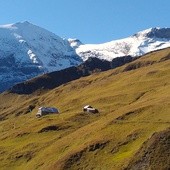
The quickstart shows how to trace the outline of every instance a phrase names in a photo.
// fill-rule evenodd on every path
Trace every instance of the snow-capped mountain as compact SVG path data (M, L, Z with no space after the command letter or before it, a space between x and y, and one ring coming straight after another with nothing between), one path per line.
M76 39L64 39L44 29L32 24L28 22L24 22L20 23L4 25L0 26L0 82L1 80L0 92L4 91L13 85L17 83L34 77L41 74L58 70L78 65L90 57L95 57L106 60L111 61L115 58L129 55L134 56L139 56L152 51L168 47L170 47L170 28L153 28L143 31L137 33L127 38L119 40L116 40L102 44L83 44L80 40Z
M83 60L87 60L90 57L95 57L106 60L110 61L114 58L124 56L130 55L131 56L140 56L149 52L161 49L168 47L170 47L170 28L151 28L137 33L127 38L116 40L102 44L94 44L80 45L77 49L76 47L76 52Z
M54 34L44 29L34 25L28 22L22 22L24 23L19 23L0 26L0 83L1 81L0 92L10 87L14 84L28 79L36 76L43 73L50 72L57 70L59 70L82 63L82 59L76 54L74 48L70 46L69 41L61 38Z
M23 23L19 23L1 26L0 27L0 40L1 44L0 45L0 56L5 56L13 54L17 62L31 63L39 66L38 68L42 69L44 71L53 71L57 69L59 70L67 67L71 65L79 64L81 62L77 56L77 58L69 57L70 56L76 55L74 50L70 45L69 41L65 39L63 39L52 33L44 29L29 23L30 22L25 22Z

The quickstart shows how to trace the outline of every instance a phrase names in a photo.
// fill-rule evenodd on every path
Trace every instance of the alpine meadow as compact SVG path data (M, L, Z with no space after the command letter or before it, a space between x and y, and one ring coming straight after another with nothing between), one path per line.
M79 78L49 89L42 87L28 94L20 94L12 92L10 89L0 94L0 169L7 170L28 170L32 169L51 170L112 170L159 170L168 170L170 167L170 71L170 48L165 48L156 51L150 52L141 56L134 60L119 67L105 71L95 71L91 74ZM50 114L37 118L35 116L40 106L55 107L59 109L59 114ZM99 113L84 112L83 107L88 104L93 106L99 110ZM46 82L45 75L41 75L37 78ZM34 87L34 79L27 81L26 86L31 82Z

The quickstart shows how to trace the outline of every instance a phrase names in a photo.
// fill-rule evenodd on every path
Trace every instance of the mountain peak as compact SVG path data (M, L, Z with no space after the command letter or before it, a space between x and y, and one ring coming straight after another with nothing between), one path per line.
M32 25L36 26L35 25L27 21L22 21L24 22L18 22L12 25L17 26L27 26L31 25L34 26Z
M23 25L28 26L29 25L33 25L33 24L27 21L22 22L12 23L10 24L0 25L0 28L15 28L22 25L23 27Z
M75 49L79 47L80 45L84 45L83 44L79 39L75 39L69 38L68 41L70 43L71 47L73 47Z
M32 24L28 21L24 21L22 22L18 22L15 24Z
M49 31L45 29L28 22L27 20L23 22L18 22L14 24L11 24L0 26L0 64L1 68L0 73L3 69L3 74L0 75L0 81L3 80L0 88L0 92L5 89L11 86L11 84L17 83L47 72L50 72L63 69L71 66L80 64L82 60L77 54L76 56L75 50L72 48L67 40L64 40L60 37Z
M133 35L133 36L138 37L154 38L162 38L169 39L170 37L170 28L166 28L154 27L155 28L150 28L143 31L141 31Z

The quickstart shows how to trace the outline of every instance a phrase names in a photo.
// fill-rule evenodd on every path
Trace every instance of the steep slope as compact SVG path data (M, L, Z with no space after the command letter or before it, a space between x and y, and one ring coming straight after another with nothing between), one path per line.
M44 29L34 25L28 22L22 22L24 23L19 23L1 26L0 27L0 76L1 85L0 92L8 88L15 83L20 82L44 73L62 69L80 64L82 62L81 58L77 56L74 49L71 47L69 42L48 31Z
M134 170L139 169L137 170L146 169L159 169L168 170L170 167L170 129L169 129L153 134L150 139L149 139L144 143L142 147L137 153L132 161L126 170Z
M107 43L102 44L90 45L84 45L80 40L76 39L70 39L66 40L44 29L32 24L28 22L19 23L13 24L4 25L0 26L0 79L1 83L0 92L4 91L17 83L27 80L34 77L45 73L64 69L69 67L76 66L87 60L88 58L93 57L106 60L110 62L117 57L131 56L132 57L139 56L145 54L149 52L168 47L170 46L170 28L154 28L142 31L130 37L124 39L112 41Z
M151 139L153 143L157 143L157 137L151 138L154 133L162 131L170 127L170 118L169 114L170 110L170 48L151 53L119 68L101 73L97 73L68 83L49 91L45 91L41 89L30 95L19 95L6 92L0 95L0 161L1 159L0 169L45 169L43 170L52 169L58 170L65 169L73 170L82 169L97 169L118 170L125 169L130 164L138 152L143 154L140 150L146 140ZM35 115L39 106L50 106L57 107L61 113L57 115L51 115L45 116L39 119L35 118ZM82 106L89 104L99 109L99 114L90 114L82 112ZM159 165L162 167L169 167L166 161L164 165ZM160 153L165 148L160 149Z
M81 77L87 76L95 73L108 70L114 68L118 67L126 63L128 63L138 58L127 56L125 57L120 57L112 60L112 62L110 62L105 60L101 60L97 58L90 58L78 66L76 67L70 67L62 70L49 73L42 75L21 83L19 83L15 85L7 91L14 93L21 94L30 94L40 89L49 90L47 89L52 89L61 85L65 83L67 83L73 80L79 79Z
M74 50L71 46L69 42L46 30L30 23L28 22L22 22L24 23L19 23L8 25L0 26L1 50L1 56L9 55L15 55L17 61L15 62L19 62L22 63L22 59L24 63L31 62L37 65L45 72L46 70L49 72L62 69L70 66L72 62L73 65L79 64L81 60L77 57L78 60L75 58L71 58L75 55ZM69 59L69 56L73 56L71 57ZM75 59L76 64L75 62L74 64L74 60ZM69 62L71 59L73 60Z

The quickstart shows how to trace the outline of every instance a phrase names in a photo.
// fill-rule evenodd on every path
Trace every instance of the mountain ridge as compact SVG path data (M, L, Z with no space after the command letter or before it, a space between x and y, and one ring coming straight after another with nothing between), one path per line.
M19 83L15 85L8 90L8 92L12 93L21 94L30 94L35 92L39 90L50 90L55 88L61 85L63 85L77 79L97 73L104 71L105 71L119 67L124 65L124 70L117 71L115 74L117 74L121 72L134 70L140 68L140 67L144 67L148 65L151 65L155 63L154 61L144 61L141 63L137 61L140 57L136 57L126 56L125 57L121 57L113 59L112 62L107 61L98 59L99 58L90 58L78 66L76 67L70 67L62 70L49 73L42 75L21 83ZM145 57L148 55L154 54L162 51L170 49L170 48L166 48L168 49L163 49L152 52L149 53L142 56L141 57ZM170 55L168 54L167 56L163 58L159 61L157 62L161 62L170 59Z
M137 34L124 39L116 40L102 44L83 44L80 40L76 39L64 39L47 30L32 24L26 21L27 22L19 22L15 24L11 24L0 26L0 78L1 84L0 93L8 89L14 85L42 74L63 69L74 66L77 66L81 64L89 58L94 57L111 62L114 58L128 56L137 57L149 52L164 48L169 47L170 45L169 32L170 28L160 28L150 29L137 33ZM152 32L154 36L150 36ZM156 35L160 38L155 38Z
M65 69L44 74L29 80L17 84L13 86L9 89L7 90L11 93L24 94L30 94L38 90L47 90L52 89L69 82L78 79L82 77L88 76L92 74L101 72L102 71L106 71L123 65L132 61L138 59L130 56L124 56L126 57L121 57L113 59L112 62L110 62L105 60L101 60L97 58L90 58L78 66L76 68L75 66L71 67Z

